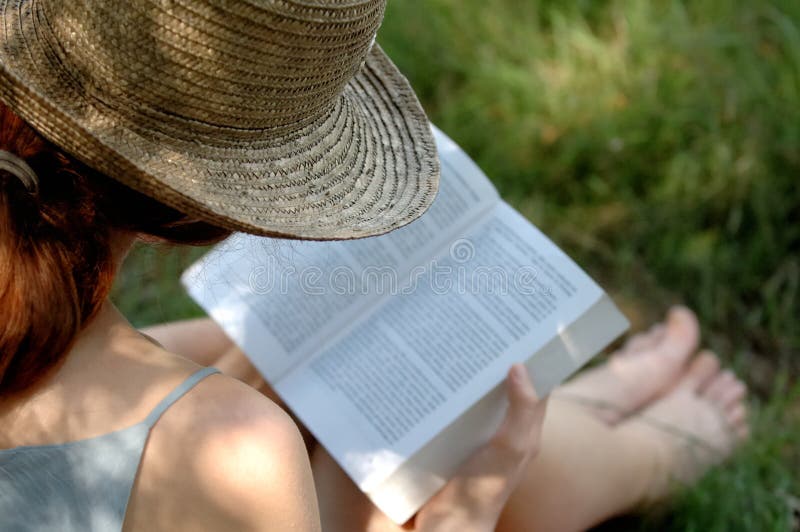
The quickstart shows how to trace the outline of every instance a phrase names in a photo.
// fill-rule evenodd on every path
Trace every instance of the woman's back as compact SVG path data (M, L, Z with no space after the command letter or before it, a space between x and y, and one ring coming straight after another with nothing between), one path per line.
M57 529L65 532L93 530L122 530L128 503L144 449L151 429L165 411L204 378L218 372L212 368L202 368L183 382L157 405L144 420L132 426L91 438L58 444L11 448L0 450L0 521L7 530L32 530Z
M138 334L108 305L80 338L67 361L51 379L24 398L3 402L0 412L0 500L0 530L120 530L124 521L127 530L242 528L281 527L284 520L318 522L318 517L296 503L306 500L313 491L302 441L290 419L275 405L247 387L164 351Z

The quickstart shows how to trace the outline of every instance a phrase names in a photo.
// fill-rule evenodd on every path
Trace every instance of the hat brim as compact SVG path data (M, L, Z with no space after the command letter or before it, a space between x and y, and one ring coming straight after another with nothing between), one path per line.
M38 39L29 14L20 11L18 2L0 0L0 11L4 24L0 38L0 98L47 139L89 166L184 213L231 230L280 237L324 240L357 238L385 233L415 220L431 205L438 189L439 166L436 148L428 121L410 85L377 44L370 53L361 71L349 82L331 110L297 131L276 138L263 131L231 129L187 120L178 128L174 116L159 121L158 110L148 109L134 121L119 114L84 87L79 87L49 47Z

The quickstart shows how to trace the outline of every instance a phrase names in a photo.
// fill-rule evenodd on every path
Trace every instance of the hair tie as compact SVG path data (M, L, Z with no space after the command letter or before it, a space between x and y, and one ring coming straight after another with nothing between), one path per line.
M29 193L34 194L38 193L38 188L39 182L38 177L34 170L28 165L26 161L15 154L5 150L0 150L0 171L5 171L17 177Z

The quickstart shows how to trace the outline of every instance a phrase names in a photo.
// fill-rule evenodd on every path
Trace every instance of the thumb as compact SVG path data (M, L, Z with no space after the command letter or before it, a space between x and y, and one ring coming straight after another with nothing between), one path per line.
M546 400L540 402L538 398L525 366L516 363L509 372L507 382L507 390L509 403L506 415L498 430L489 443L494 452L505 455L512 461L519 461L538 452L539 439L546 409Z
M529 459L538 451L539 439L547 403L538 399L525 367L518 364L512 367L507 377L508 410L500 427L490 441L469 458L459 469L458 473L445 486L421 511L417 518L418 530L492 530L509 497L518 484Z

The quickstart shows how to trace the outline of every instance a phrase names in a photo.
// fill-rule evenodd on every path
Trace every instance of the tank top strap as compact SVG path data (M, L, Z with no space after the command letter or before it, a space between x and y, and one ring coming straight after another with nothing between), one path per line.
M150 429L154 425L167 409L189 391L202 380L209 376L220 372L215 368L211 367L207 367L199 370L190 376L165 397L150 413L147 417L144 422Z

